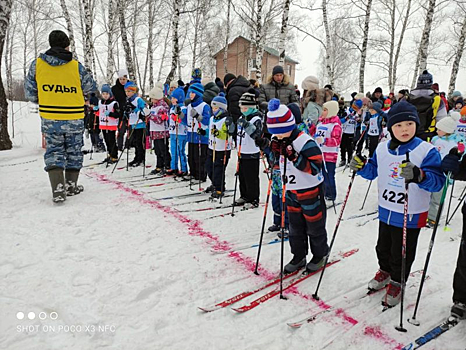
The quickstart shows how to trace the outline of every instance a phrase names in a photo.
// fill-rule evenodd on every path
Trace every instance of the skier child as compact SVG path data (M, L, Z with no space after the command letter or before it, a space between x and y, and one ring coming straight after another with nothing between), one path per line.
M415 136L420 123L416 107L405 101L400 101L389 110L387 127L392 136L390 141L379 144L372 158L366 163L365 157L358 155L354 157L350 164L350 168L366 179L372 180L378 177L379 207L379 232L376 250L380 269L369 283L368 288L372 290L379 290L388 285L386 293L382 300L383 304L390 307L397 305L401 299L402 238L403 234L405 190L405 182L409 184L405 282L408 278L415 256L417 243L420 229L426 225L427 213L429 208L430 192L436 192L442 189L446 177L442 174L440 154L432 145ZM409 160L406 159L409 151Z
M354 137L356 130L356 112L351 109L347 114L340 117L340 121L342 125L342 129L343 133L340 147L341 155L341 160L338 166L344 166L351 161L353 151L353 147Z
M170 162L171 162L169 150L169 134L168 127L169 119L168 114L169 108L163 97L163 86L161 83L157 83L149 93L149 96L151 100L150 114L148 118L150 130L150 138L153 142L153 145L156 157L156 168L151 171L149 175L153 175L161 173L165 175L165 171L170 168Z
M224 195L225 185L225 170L229 160L231 151L231 136L234 132L233 118L228 113L228 106L224 93L221 93L212 99L211 105L213 116L210 120L209 129L209 148L206 161L206 168L207 174L212 183L206 191L211 193L211 198L219 198Z
M171 162L170 169L165 173L170 174L175 174L178 176L183 177L187 175L187 161L186 154L187 132L187 116L186 118L187 109L184 105L185 95L184 91L180 86L171 92L171 98L172 106L170 110L170 115L169 128L171 148Z
M144 135L146 127L146 117L144 110L146 106L145 102L137 95L138 87L134 82L129 81L124 86L127 99L125 109L125 114L128 119L128 123L131 129L129 132L131 136L130 141L131 145L135 147L135 157L129 164L129 166L136 167L145 164L145 140Z
M101 93L102 99L99 103L99 126L102 131L106 145L108 153L106 161L109 163L115 163L118 159L118 149L116 143L116 132L118 127L120 112L118 102L113 97L111 88L108 84L104 84L101 89Z
M326 208L324 199L323 178L322 172L323 164L323 156L319 147L311 137L304 132L297 130L293 114L285 105L280 105L279 99L273 99L268 103L267 125L269 132L274 135L269 145L275 159L279 159L281 174L286 176L287 180L286 189L286 203L289 221L289 241L293 258L284 268L284 273L291 273L305 266L308 271L316 271L322 267L329 249L327 242L327 233L325 228L326 220ZM306 258L309 246L314 257L306 264Z

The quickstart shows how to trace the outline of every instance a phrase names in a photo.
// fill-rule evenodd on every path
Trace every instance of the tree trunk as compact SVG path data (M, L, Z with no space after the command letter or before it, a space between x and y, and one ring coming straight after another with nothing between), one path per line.
M250 27L250 38L248 58L248 79L252 79L253 78L252 74L253 70L253 64L254 44L254 39L253 41L254 35L254 31L255 29L253 24L251 24ZM254 12L255 6L255 0L252 0L251 9L251 22L254 23L254 19L253 21L255 10ZM257 61L257 56L256 59Z
M153 63L153 34L154 20L155 22L154 15L155 11L154 7L154 3L151 1L149 1L148 8L148 16L149 26L148 31L149 29L148 38L148 45L147 49L148 51L148 55L147 60L148 58L149 72L149 89L150 89L154 86ZM146 65L146 69L145 69L147 72L147 62ZM146 74L143 75L146 76ZM145 77L144 80L145 82Z
M2 75L0 73L0 150L8 150L12 148L12 143L9 136L8 131L8 105L2 79ZM2 0L0 3L1 4L0 9L0 72L1 70L1 66L3 54L4 45L6 37L10 19L12 7L12 0Z
M131 48L127 36L127 30L124 11L126 6L126 0L119 0L118 8L118 12L120 24L121 35L125 56L125 61L129 76L129 80L135 82L135 71L131 52Z
M160 63L159 70L157 76L157 82L161 81L161 76L164 65L166 54L167 49L168 45L168 40L170 33L172 21L170 21L169 24L169 26L166 32L166 35L164 43L164 47L161 60Z
M84 65L88 71L92 74L93 70L92 63L93 54L92 33L92 22L91 5L89 0L83 0L84 20L85 27L84 36L84 44L83 42L84 50Z
M196 69L197 59L197 49L199 38L199 29L201 17L201 13L203 10L202 6L201 8L200 6L195 13L194 26L194 32L193 47L192 66L192 70Z
M361 57L359 71L359 90L360 92L364 92L365 66L367 53L367 48L369 32L369 26L371 10L372 0L368 0L366 8L364 27L363 39L361 53Z
M116 23L115 8L116 4L114 0L109 0L109 10L108 29L107 52L107 62L106 77L106 81L109 85L113 83L113 74L115 70L115 65L113 47L113 43L115 31Z
M166 79L165 83L169 85L175 76L176 70L178 64L179 56L179 39L178 34L180 15L180 4L181 0L173 0L174 11L173 24L172 42L173 42L172 56L172 60L171 69Z
M322 0L322 5L323 21L326 39L325 51L326 53L325 62L328 78L333 88L335 83L335 79L333 70L331 62L334 60L332 56L333 52L328 21L327 10L327 0Z
M66 4L65 0L60 0L61 7L67 26L68 34L70 41L70 51L72 52L74 60L75 59L77 59L77 55L76 52L74 35L73 26L68 10Z
M138 0L134 0L134 4L131 4L133 5L135 10L134 13L132 27L132 47L133 61L135 76L135 78L139 83L141 92L144 92L144 86L141 77L139 66L138 56L137 54L136 47L137 33L138 15L139 11L135 9L139 8Z
M279 65L284 66L285 62L285 56L286 58L285 52L286 46L285 48L285 43L287 31L288 20L289 16L290 0L285 0L283 9L282 22L278 47L279 55Z
M394 91L393 69L395 38L395 33L396 29L395 25L396 15L396 0L391 0L390 2L391 6L390 11L390 44L389 53L388 76L388 81L389 89L390 91Z
M455 58L453 63L451 75L449 84L448 93L449 96L454 92L457 78L458 70L459 72L459 67L464 50L465 45L466 31L466 14L463 14L463 18L464 17L461 31L460 36L458 40L458 45L456 46L457 52L456 50Z
M228 5L227 10L227 14L226 31L226 35L224 51L223 59L224 69L225 74L229 73L228 72L228 49L230 30L230 16L231 4L231 0L227 0Z
M401 50L402 44L407 26L409 18L412 0L408 0L407 8L405 18L404 17L402 28L400 34L399 40L397 45L396 54L395 52L393 67L392 76L393 90L396 85L397 81L397 68L399 57Z
M262 9L263 5L262 0L257 0L257 7L256 30L256 79L260 85L262 82L262 62L263 54L262 31Z

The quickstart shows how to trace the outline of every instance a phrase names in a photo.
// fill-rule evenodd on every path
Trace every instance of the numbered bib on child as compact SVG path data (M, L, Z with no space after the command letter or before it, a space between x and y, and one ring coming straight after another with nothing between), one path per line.
M237 130L237 145L239 145L241 140L241 153L248 154L254 154L260 152L260 150L255 143L255 142L245 131L242 127L238 125ZM253 124L258 120L262 119L258 116L254 116L249 122Z
M349 119L346 120L342 126L343 132L343 133L348 134L354 134L355 130L356 123L355 119L353 115L349 115Z
M207 130L208 126L206 126L199 122L197 119L198 116L202 116L203 110L205 105L207 105L204 101L197 106L193 107L190 103L187 108L187 124L188 132L191 132L196 133L199 128L199 124L200 125L202 129Z
M315 136L314 134L314 139L315 141L319 146L324 153L338 153L339 149L338 147L331 147L325 146L325 142L326 140L331 138L331 136L333 129L336 124L337 123L326 123L328 124L319 123L317 126Z
M315 176L307 172L304 172L296 168L293 163L283 156L280 156L280 169L282 176L285 170L284 167L285 161L287 162L286 167L286 173L287 179L286 190L299 190L314 187L318 185L323 182L323 177L322 172ZM301 132L298 136L292 143L294 149L299 153L307 142L312 138L303 132Z
M388 147L388 143L380 143L376 150L378 169L378 200L380 206L388 210L403 213L405 200L405 179L400 176L401 169L400 168L401 163L406 159L406 155L396 155L390 154ZM430 199L431 193L421 188L416 184L410 183L408 193L408 214L415 214L423 213L429 210ZM409 153L410 162L419 167L421 166L422 162L433 146L427 142L423 142Z
M437 150L438 150L440 154L442 159L448 154L450 150L458 145L457 139L451 138L447 140L436 136L432 141L432 143Z
M162 123L156 123L152 120L149 120L150 131L153 132L163 132L167 130L167 122L163 121ZM159 114L160 109L164 109L163 108L162 106L155 106L150 108L150 115L153 116L157 116L158 112Z
M226 140L220 139L215 137L212 132L212 129L222 130L223 127L225 123L226 118L222 118L216 121L212 118L210 119L209 128L210 132L209 133L209 149L219 151L225 151L225 144ZM231 150L231 138L230 135L227 139L227 146L226 150L228 151Z
M139 113L141 112L137 111L139 112L131 112L129 116L129 123L130 125L134 125L139 123L143 123L143 121L139 119ZM138 101L140 98L141 97L137 97L130 103L135 107L139 106L138 105Z
M187 135L187 127L186 125L179 122L178 123L173 120L172 115L175 114L175 109L173 106L170 110L169 121L169 133L174 135L178 135L177 134L182 136ZM186 107L182 107L181 110L183 114L179 114L182 118L186 118L185 112L186 113L188 112L187 111Z
M114 107L117 102L116 101L112 101L112 102L108 104L103 104L100 100L99 102L99 125L100 129L105 130L116 130L116 129L118 125L118 120L117 118L109 117L108 114L114 110Z
M460 121L457 125L457 128L456 133L464 140L466 140L466 123L461 123Z
M371 136L379 136L380 132L378 124L378 115L371 116L369 123L368 135Z

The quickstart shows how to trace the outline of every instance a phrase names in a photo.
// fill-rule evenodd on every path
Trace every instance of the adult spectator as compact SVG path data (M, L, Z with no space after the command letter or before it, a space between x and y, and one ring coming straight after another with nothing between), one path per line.
M117 145L119 151L122 151L124 147L125 134L127 130L127 123L123 117L124 107L126 104L126 94L124 89L124 85L128 82L128 77L129 75L127 69L120 69L118 72L118 77L116 81L114 87L113 85L111 89L114 97L120 107L119 109L120 115L120 119L118 128Z
M449 111L450 110L455 109L456 102L458 98L462 97L462 95L460 91L454 91L448 100Z
M83 156L82 150L83 144L84 120L84 95L97 90L96 83L90 73L77 61L72 58L72 54L69 50L70 40L64 32L59 30L54 30L49 35L50 49L43 53L36 59L32 63L25 81L25 95L28 100L39 104L39 113L41 117L41 128L46 140L46 151L44 157L45 169L48 173L54 202L58 203L66 201L66 196L78 194L84 189L77 185L80 169L82 168Z
M220 93L220 89L216 83L212 81L208 82L207 78L205 82L204 79L202 82L204 86L203 101L210 105L214 97L215 97Z
M447 111L448 112L449 110L449 106L448 101L445 96L445 93L440 93L439 89L439 85L438 83L434 83L433 85L432 83L432 89L437 96L438 94L444 103Z
M227 73L224 78L224 85L226 89L226 100L227 98L228 111L232 117L235 123L241 116L241 111L239 105L239 101L242 95L249 90L251 86L249 80L244 77L240 75L237 77L231 73Z
M272 75L267 79L267 83L262 86L260 91L259 100L259 106L262 111L267 111L268 107L268 103L271 99L275 98L279 99L281 104L287 105L290 103L298 103L298 97L297 97L294 85L290 81L290 79L288 75L284 73L283 66L278 65L273 68Z
M422 74L418 77L416 89L412 90L409 96L408 101L414 105L417 109L420 121L420 124L417 131L417 136L426 141L436 135L436 123L447 116L446 106L440 96L436 95L432 89L433 77L427 70L424 70Z
M377 87L372 94L370 98L372 102L380 102L383 107L385 99L386 98L384 98L382 89L381 87Z

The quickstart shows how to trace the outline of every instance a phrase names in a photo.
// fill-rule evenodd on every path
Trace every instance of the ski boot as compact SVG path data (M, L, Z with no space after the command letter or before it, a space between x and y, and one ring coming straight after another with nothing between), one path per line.
M306 271L309 273L311 273L319 270L324 266L326 258L326 256L322 257L316 257L314 256L306 266Z
M65 180L64 173L63 169L59 168L55 168L48 171L49 178L52 190L53 200L53 202L58 203L64 202L66 199Z
M246 202L246 200L245 199L241 197L242 198L240 198L234 202L234 206L244 206Z
M306 257L299 259L295 257L293 257L293 258L284 268L284 274L287 274L292 273L306 266Z
M458 302L454 302L454 304L451 309L451 316L456 318L462 320L466 319L466 304Z
M372 291L376 291L386 287L386 286L390 281L390 275L389 273L379 269L374 277L368 284L368 289Z
M150 175L155 175L160 174L162 173L162 169L160 168L156 168L152 170L149 174Z
M73 196L78 194L84 191L84 187L82 185L78 185L77 183L79 175L80 170L71 169L67 169L65 172L65 177L66 185L65 183L66 192L67 196Z
M268 231L271 232L279 232L280 230L280 225L273 224L273 226L272 224L269 228L268 226Z
M203 191L206 193L211 193L215 192L215 188L214 185L210 185Z
M385 295L382 299L382 305L386 307L390 308L395 306L401 302L401 283L391 280L388 286L387 291Z

